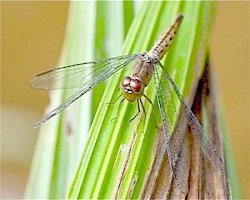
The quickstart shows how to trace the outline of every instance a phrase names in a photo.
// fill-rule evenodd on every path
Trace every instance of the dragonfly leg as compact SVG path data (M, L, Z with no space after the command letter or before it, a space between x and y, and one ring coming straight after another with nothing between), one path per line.
M138 98L137 101L138 111L133 118L129 120L130 123L137 117L140 112L140 102Z
M149 97L147 97L144 93L143 95L148 102L153 106L153 104Z
M125 99L124 97L120 102L118 108L119 111L121 105ZM117 116L113 118L110 120L112 121L114 120L117 119ZM121 95L115 100L114 104L118 99L119 99ZM110 104L111 104L111 103L110 102Z
M108 105L115 104L122 95L122 92L115 100L114 102L110 102L106 103ZM123 98L122 102L124 100ZM121 101L120 104L122 103Z
M141 99L142 98L138 99L137 100L138 111L132 119L131 118L129 122L132 122L139 114L141 112L140 107L141 105L144 114L146 119L146 110ZM150 102L152 103L151 100Z
M141 99L139 99L139 101L143 110L143 111L145 115L145 119L146 117L146 112L145 108Z

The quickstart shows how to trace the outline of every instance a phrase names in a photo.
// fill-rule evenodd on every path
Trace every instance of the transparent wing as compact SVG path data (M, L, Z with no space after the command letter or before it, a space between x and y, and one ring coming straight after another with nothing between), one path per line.
M30 84L32 88L50 90L48 89L77 88L82 87L87 84L92 80L104 72L110 70L110 68L117 68L123 63L133 58L137 55L128 55L111 58L98 61L95 61L75 64L57 68L50 70L44 72L37 75L31 79Z
M176 128L173 126L175 118L175 115L177 115L178 108L172 103L173 98L178 98L172 94L174 94L171 87L169 87L169 81L161 81L159 70L161 69L156 66L154 68L154 80L157 94L157 101L162 121L162 130L164 134L166 142L166 146L165 146L167 153L170 167L177 185L180 190L186 195L188 191L188 171L183 152L181 155L181 150L183 141L184 127L182 126Z
M134 60L139 54L134 54L136 55L131 55L112 58L105 60L97 62L91 62L82 65L86 66L90 66L94 68L93 70L89 69L91 71L80 77L83 78L81 86L78 90L63 103L59 106L46 115L42 117L39 121L35 123L34 128L38 127L45 122L62 111L71 104L87 92L91 90L95 86L100 83L125 66ZM67 67L63 68L59 68L59 71L53 70L49 71L40 74L36 77L32 79L32 86L37 86L36 88L46 89L46 87L54 88L51 84L52 82L54 83L62 79L64 80L68 80L72 79L75 75L76 71L75 70L71 71L70 67ZM65 68L70 72L71 76L65 76L63 72ZM82 69L85 72L89 70ZM92 66L88 64L92 63Z
M208 137L207 134L194 114L189 107L185 102L182 96L177 87L166 70L162 67L163 71L164 74L177 95L177 96L181 103L181 108L185 111L188 122L192 132L195 138L202 149L204 153L209 159L217 170L221 173L223 174L224 172L224 165L222 160L219 154L214 146L213 146Z
M180 92L168 73L163 67L161 63L157 63L161 66L162 72L163 77L160 82L159 76L159 68L155 67L155 71L156 77L154 78L159 80L155 80L156 84L157 92L161 94L157 94L158 104L160 104L161 115L163 122L163 126L168 130L164 131L169 135L171 133L175 134L175 140L179 140L179 145L182 144L183 136L172 124L174 117L168 113L178 113L178 109L173 105L173 101L168 101L169 97L172 98L178 98L181 103L180 108L180 113L184 113L192 132L197 143L201 148L213 165L220 173L224 174L224 165L216 149L212 144L209 139L206 133L198 120L187 104L185 102ZM179 163L181 159L179 156L179 152L181 147L177 147L170 144L169 143L168 148L169 159L171 163L171 167L178 185L182 191L186 191L188 189L186 183L188 176L187 168L185 165ZM166 109L173 109L169 112L166 112Z

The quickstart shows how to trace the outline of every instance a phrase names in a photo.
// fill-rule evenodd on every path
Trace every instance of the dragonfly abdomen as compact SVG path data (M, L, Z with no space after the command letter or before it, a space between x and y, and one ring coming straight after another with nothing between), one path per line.
M156 62L159 62L165 54L169 48L175 36L176 36L176 32L177 32L183 18L183 15L178 15L173 24L165 32L154 45L147 55Z

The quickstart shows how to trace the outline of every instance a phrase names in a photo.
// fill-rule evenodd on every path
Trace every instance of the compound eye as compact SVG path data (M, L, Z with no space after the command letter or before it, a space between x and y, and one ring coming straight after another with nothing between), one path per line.
M127 85L128 87L131 81L131 78L129 77L125 77L122 82L122 86L126 87Z
M136 79L134 80L132 80L130 84L131 87L134 92L139 93L141 91L142 85L141 81L140 81Z

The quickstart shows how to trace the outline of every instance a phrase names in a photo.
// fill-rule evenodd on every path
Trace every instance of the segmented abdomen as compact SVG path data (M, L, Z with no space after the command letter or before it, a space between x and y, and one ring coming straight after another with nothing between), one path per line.
M160 61L165 54L169 48L175 36L177 31L183 18L183 15L178 15L173 23L170 27L159 39L154 45L148 53L148 56L152 58L156 62Z

